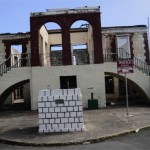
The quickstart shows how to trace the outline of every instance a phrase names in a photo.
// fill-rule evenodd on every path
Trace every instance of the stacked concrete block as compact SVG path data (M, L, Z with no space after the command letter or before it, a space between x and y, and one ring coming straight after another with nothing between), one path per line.
M40 90L39 93L38 102L39 122L39 133L59 132L66 132L83 131L84 127L83 120L83 111L81 90L78 88L74 89L58 89L48 90L50 89Z

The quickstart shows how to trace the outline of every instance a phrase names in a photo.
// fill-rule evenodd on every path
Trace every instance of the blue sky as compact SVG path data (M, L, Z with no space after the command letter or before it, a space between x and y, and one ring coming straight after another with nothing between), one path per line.
M29 22L30 18L30 12L45 12L47 8L48 9L52 8L68 8L72 9L76 7L91 6L100 6L101 12L102 12L101 17L102 26L117 26L136 25L143 24L147 25L148 23L148 19L146 18L150 17L150 0L0 0L0 33L9 33L26 32L30 31L30 26Z

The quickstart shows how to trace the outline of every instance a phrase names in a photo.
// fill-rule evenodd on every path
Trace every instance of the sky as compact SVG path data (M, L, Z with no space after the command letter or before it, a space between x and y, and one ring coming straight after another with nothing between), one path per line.
M150 16L150 0L0 0L0 34L3 33L12 33L25 32L29 32L30 30L30 13L33 12L46 12L46 9L62 8L66 8L73 9L77 7L82 7L87 6L91 7L96 6L100 6L101 16L101 21L102 27L119 26L141 25L148 25L148 19Z

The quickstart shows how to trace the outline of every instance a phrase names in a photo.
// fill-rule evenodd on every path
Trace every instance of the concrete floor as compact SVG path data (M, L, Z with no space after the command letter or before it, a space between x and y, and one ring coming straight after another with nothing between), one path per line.
M129 116L126 116L127 112L125 107L107 107L107 108L95 110L84 110L84 117L85 131L81 132L59 133L38 134L38 111L0 111L0 141L13 144L24 145L64 145L84 143L89 142L91 143L99 141L115 136L132 132L136 132L140 129L150 126L150 107L129 107Z

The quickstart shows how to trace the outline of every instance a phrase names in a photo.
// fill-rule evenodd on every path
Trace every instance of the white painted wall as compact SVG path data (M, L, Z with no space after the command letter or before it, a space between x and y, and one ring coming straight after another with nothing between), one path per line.
M31 68L29 67L23 67L21 68L12 68L11 71L6 74L3 74L2 78L1 76L0 79L0 94L4 92L7 88L15 84L24 80L30 79L31 75Z
M67 66L45 67L32 67L14 68L9 72L1 77L0 78L0 94L8 88L14 84L27 79L30 79L30 84L31 102L32 110L37 110L38 98L38 94L39 90L47 88L48 85L50 85L51 89L59 89L60 87L60 76L69 76L76 75L77 79L77 88L81 88L81 92L83 96L83 106L84 108L88 106L88 101L91 97L91 91L87 88L94 87L94 99L98 99L99 107L105 107L106 103L105 90L105 80L104 76L105 72L110 72L118 74L117 73L117 64L115 63L105 63L103 64L83 65L71 66ZM134 73L132 74L128 74L127 77L128 78L134 82L139 86L140 86L150 99L150 77L143 73L137 69L134 69ZM25 90L28 94L29 92L29 85L27 85ZM26 101L26 103L29 97L25 97Z
M136 83L145 93L149 99L150 101L150 76L148 76L140 70L139 70L136 68L134 68L134 73L131 73L127 74L127 78ZM115 63L104 63L104 72L108 72L117 74L117 64ZM124 74L121 74L119 75L124 77Z
M39 90L47 88L47 87L49 84L52 89L59 89L60 87L60 76L63 76L76 75L77 79L77 87L80 88L81 88L81 92L83 97L83 107L87 107L88 105L88 99L92 98L90 92L88 88L93 87L94 87L94 98L97 99L98 99L99 105L99 107L104 107L106 106L105 97L105 89L104 72L103 65L82 65L80 66L68 66L46 67L34 67L32 68L32 72L31 79L32 77L31 86L31 95L32 109L35 110L37 109L37 98Z

